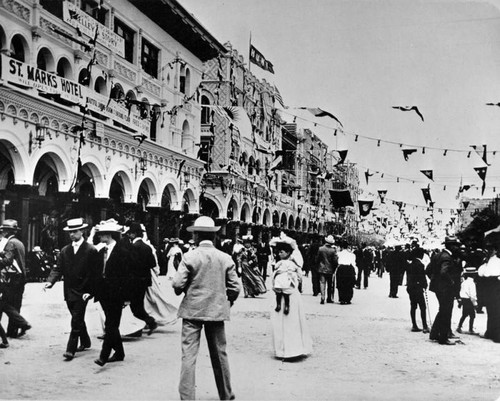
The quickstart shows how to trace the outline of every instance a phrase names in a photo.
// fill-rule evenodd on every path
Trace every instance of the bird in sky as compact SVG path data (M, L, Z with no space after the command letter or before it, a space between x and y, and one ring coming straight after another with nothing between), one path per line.
M500 108L500 102L496 103L486 103L486 105L491 106L499 106Z
M403 111L415 111L422 121L424 121L424 117L423 116L419 110L417 106L392 106L393 109L395 109Z

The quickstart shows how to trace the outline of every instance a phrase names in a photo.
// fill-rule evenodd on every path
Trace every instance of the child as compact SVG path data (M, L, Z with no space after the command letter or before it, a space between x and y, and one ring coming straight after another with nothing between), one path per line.
M477 275L477 269L474 267L466 267L464 273L464 279L461 285L460 295L461 299L462 313L457 330L458 333L462 333L462 326L466 318L469 317L469 330L468 334L473 334L475 335L479 333L474 332L473 327L475 316L475 309L477 305L476 285L473 278Z
M293 290L297 288L299 283L299 276L301 268L289 257L292 255L293 249L291 244L283 242L278 242L276 245L276 251L280 260L276 263L273 275L273 289L276 294L276 300L277 304L275 310L278 313L281 309L281 299L284 298L284 308L283 312L286 316L289 312L289 306L290 302L289 297Z

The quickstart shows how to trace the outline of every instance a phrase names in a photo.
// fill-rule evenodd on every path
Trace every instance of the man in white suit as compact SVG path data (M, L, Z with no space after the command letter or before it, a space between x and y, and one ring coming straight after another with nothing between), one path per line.
M235 399L231 388L229 367L226 349L226 341L224 321L229 320L230 307L239 295L240 285L237 279L234 262L230 256L214 247L215 233L220 229L210 217L202 216L195 220L194 225L186 229L194 234L198 247L185 254L174 277L172 284L177 296L184 292L185 296L179 307L178 316L183 319L182 336L182 363L179 390L181 399L195 399L195 379L196 361L199 348L201 329L204 328L220 400Z

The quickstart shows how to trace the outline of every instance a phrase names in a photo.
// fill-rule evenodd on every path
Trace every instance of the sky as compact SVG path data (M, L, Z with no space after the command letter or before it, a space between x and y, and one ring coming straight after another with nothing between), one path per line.
M274 65L275 75L251 65L251 72L260 79L265 79L278 87L288 108L282 114L287 120L298 114L303 125L312 127L331 150L348 150L348 159L358 165L363 199L378 199L377 190L387 189L387 199L401 201L410 205L425 206L421 188L429 188L435 208L454 209L459 206L456 196L460 185L472 185L471 189L463 193L467 197L480 199L482 182L474 168L487 167L485 197L496 197L500 190L500 107L485 104L500 102L500 1L414 0L179 0L222 44L228 41L248 60L249 40ZM335 115L342 123L344 133L334 137L335 121L327 117L317 118L294 107L319 107ZM391 106L410 106L417 105L424 118L423 122L415 113L396 110ZM488 151L487 165L469 145L485 145ZM402 152L406 148L417 148L405 162ZM429 180L419 170L433 170L434 180ZM367 186L364 173L368 170L371 175Z

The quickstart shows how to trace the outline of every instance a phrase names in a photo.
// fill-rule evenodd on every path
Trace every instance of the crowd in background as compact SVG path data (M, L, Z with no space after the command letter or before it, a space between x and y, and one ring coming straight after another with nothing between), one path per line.
M6 332L0 323L0 349L9 347L8 338L22 337L32 327L21 314L22 298L26 281L46 282L45 289L49 289L59 280L63 280L65 300L71 315L71 330L64 358L71 361L77 353L90 347L90 337L85 328L85 311L89 298L99 301L103 315L103 345L99 358L94 362L101 366L109 362L123 361L125 356L120 331L126 305L130 305L130 315L143 323L139 336L144 329L149 335L164 321L174 322L176 309L161 294L156 275L166 275L178 293L188 297L195 269L202 275L204 264L218 264L222 270L233 274L231 296L227 295L228 309L238 297L240 281L244 298L255 298L271 290L275 295L276 302L271 316L275 357L286 359L308 356L312 351L312 341L308 331L302 299L303 281L310 278L313 296L319 296L321 305L337 303L347 306L355 301L355 290L368 290L371 277L389 276L388 298L397 298L400 286L406 287L410 305L411 332L424 332L432 340L444 345L454 345L459 339L450 326L455 303L463 310L455 331L459 334L479 335L473 324L477 313L487 313L487 328L483 337L500 343L500 226L485 233L483 247L467 247L454 237L446 237L440 249L424 250L416 239L391 246L354 245L341 237L312 235L310 241L298 241L282 232L275 232L271 235L237 235L233 239L215 236L218 229L209 217L209 223L193 229L193 238L185 242L178 238L165 238L158 248L149 243L143 224L130 222L123 226L111 218L96 225L87 237L83 218L68 220L64 228L72 241L60 250L47 254L37 245L28 254L17 236L19 228L15 220L6 219L0 227L0 314L5 313L9 320ZM434 317L430 315L428 304L428 290L436 296L440 308ZM182 316L188 322L185 330L195 330L197 318ZM216 263L208 255L221 255ZM214 343L212 352L219 352L219 345ZM221 319L228 320L228 310ZM421 328L418 323L417 310L420 315ZM228 386L225 394L232 394Z

